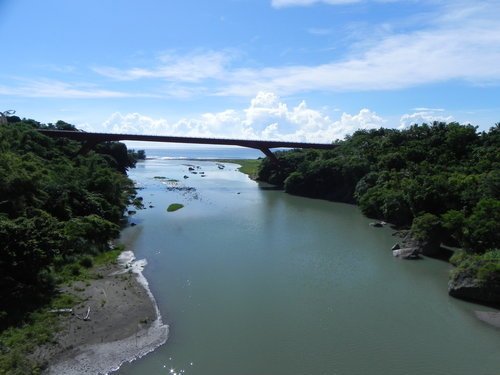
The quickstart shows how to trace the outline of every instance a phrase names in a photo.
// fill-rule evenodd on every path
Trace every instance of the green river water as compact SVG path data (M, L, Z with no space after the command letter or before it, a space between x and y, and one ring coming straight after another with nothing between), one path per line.
M500 331L475 318L474 311L491 309L450 298L447 294L448 263L436 260L405 261L392 257L390 249L395 241L390 228L372 228L356 206L290 196L280 191L266 189L237 171L235 164L228 164L221 170L214 161L156 160L141 162L129 175L143 187L140 193L147 208L134 215L131 221L138 225L124 229L122 239L139 259L146 258L148 263L144 273L170 331L167 343L148 355L121 368L118 374L253 374L336 374L407 375L500 374ZM153 176L179 179L179 186L192 187L196 190L167 190L172 185ZM175 212L165 211L171 203L183 203L185 207ZM191 174L186 164L196 164L198 174Z

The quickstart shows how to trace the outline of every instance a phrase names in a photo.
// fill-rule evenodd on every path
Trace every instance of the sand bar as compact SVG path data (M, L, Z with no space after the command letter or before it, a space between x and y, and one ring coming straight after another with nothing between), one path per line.
M146 280L142 274L142 269L146 264L145 260L136 261L132 252L126 251L120 255L117 264L108 265L95 271L103 277L83 282L75 283L64 291L75 294L84 301L73 308L74 314L61 314L60 330L55 334L55 344L42 347L36 353L38 358L50 364L44 374L106 374L116 370L125 362L140 358L166 342L168 335L168 326L163 324L158 308ZM81 320L88 312L90 307L89 320Z

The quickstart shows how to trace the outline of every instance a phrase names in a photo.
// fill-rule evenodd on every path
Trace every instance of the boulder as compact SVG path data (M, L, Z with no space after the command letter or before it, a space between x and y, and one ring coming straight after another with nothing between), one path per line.
M398 257L400 257L404 259L418 259L420 258L419 253L419 249L415 247L408 247L410 248L405 248L401 249L393 250L393 256Z
M479 280L469 273L465 271L457 272L453 274L448 284L448 291L449 295L457 298L485 303L487 304L498 305L500 304L500 282L491 282L485 283Z

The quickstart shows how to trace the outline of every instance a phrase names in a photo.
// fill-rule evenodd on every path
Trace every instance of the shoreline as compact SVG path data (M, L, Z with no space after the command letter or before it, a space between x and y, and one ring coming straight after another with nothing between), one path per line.
M136 260L132 251L124 251L119 256L116 263L97 268L97 277L91 280L75 283L64 291L75 295L83 301L73 308L73 313L68 316L61 316L60 328L54 338L55 344L42 346L38 351L38 357L49 363L48 367L43 374L107 374L118 370L123 363L133 361L146 355L165 343L168 337L169 327L164 324L154 297L142 272L147 263L146 260ZM91 308L88 321L82 319Z

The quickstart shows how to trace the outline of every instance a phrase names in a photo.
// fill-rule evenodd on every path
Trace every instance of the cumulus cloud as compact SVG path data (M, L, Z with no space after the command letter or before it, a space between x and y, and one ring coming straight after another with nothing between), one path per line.
M441 112L445 110L439 109L423 109L423 110L409 114L405 114L401 116L399 129L403 129L407 128L412 125L425 123L430 124L435 121L444 122L450 122L454 121L453 116L449 115L450 116L440 115L435 112Z
M206 137L216 137L250 139L282 140L329 143L359 129L377 128L384 125L385 121L375 113L367 109L362 109L356 114L343 113L338 120L334 120L320 110L309 108L304 101L291 108L275 94L270 92L259 92L250 102L247 108L238 110L230 109L220 112L206 113L194 118L184 118L174 121L161 118L157 119L138 113L130 113L126 114L114 113L99 127L86 127L87 131L100 131L116 133L122 133Z

